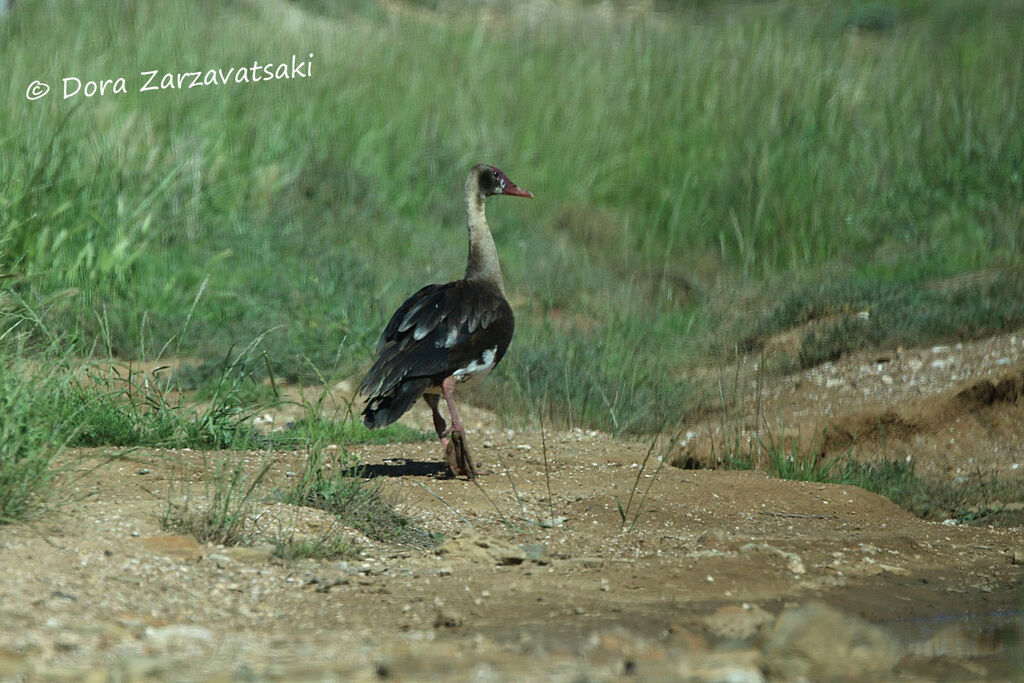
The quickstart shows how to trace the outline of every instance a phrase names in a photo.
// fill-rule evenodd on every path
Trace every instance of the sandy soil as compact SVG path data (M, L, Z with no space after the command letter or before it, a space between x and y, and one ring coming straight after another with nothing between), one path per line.
M758 680L791 677L770 644L780 628L779 614L820 600L840 610L850 625L867 621L896 649L883 674L903 680L1004 680L1021 674L1022 530L924 521L859 488L774 480L761 473L658 467L659 461L708 460L712 441L735 428L750 437L765 423L792 439L823 430L822 451L839 451L856 438L866 456L912 457L929 473L956 478L978 469L1013 479L1024 461L1024 336L1012 335L958 347L929 348L853 357L760 387L751 365L740 372L732 417L711 416L675 442L659 441L643 475L637 476L650 445L586 431L518 432L499 428L494 417L469 405L464 411L478 465L493 471L474 483L444 478L435 443L353 447L405 516L445 541L433 548L375 542L350 529L344 532L362 553L350 561L279 561L266 546L224 549L163 531L159 519L169 500L203 496L215 463L245 456L251 470L271 459L266 492L251 521L268 538L313 536L333 526L329 514L276 502L269 493L302 471L303 452L237 454L184 451L80 451L65 455L67 503L31 524L0 527L0 679L177 680L307 680L396 678L598 680L623 679ZM408 418L420 427L430 424L424 411ZM885 660L878 644L868 649L868 658ZM855 669L828 675L858 678Z

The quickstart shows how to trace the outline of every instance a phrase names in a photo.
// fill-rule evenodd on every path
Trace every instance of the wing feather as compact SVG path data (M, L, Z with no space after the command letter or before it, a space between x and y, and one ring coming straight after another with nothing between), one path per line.
M392 317L378 341L376 359L360 386L360 392L371 401L396 394L403 383L414 382L425 390L479 357L483 349L497 348L496 362L504 355L515 327L511 308L499 291L461 280L443 285L430 285L420 290L402 304Z

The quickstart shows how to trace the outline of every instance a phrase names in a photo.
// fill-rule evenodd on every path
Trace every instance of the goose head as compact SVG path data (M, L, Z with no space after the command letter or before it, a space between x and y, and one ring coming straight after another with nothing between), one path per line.
M493 166L478 163L471 171L470 180L475 183L478 194L484 197L503 195L530 198L534 197L531 193L520 188L499 169Z

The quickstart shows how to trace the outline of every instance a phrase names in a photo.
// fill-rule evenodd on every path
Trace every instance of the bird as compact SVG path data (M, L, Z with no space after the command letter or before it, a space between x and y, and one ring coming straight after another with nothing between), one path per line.
M408 298L391 317L377 343L374 362L360 384L359 393L367 399L362 415L364 424L372 430L396 422L421 396L431 409L433 421L451 476L473 478L478 474L472 460L454 398L455 387L482 379L502 360L512 340L515 326L514 314L506 296L497 251L485 214L485 200L493 196L534 197L531 193L520 188L502 171L491 165L477 164L470 170L464 187L468 235L468 256L464 278L447 283L427 285ZM441 397L445 401L451 423L449 428L439 410Z

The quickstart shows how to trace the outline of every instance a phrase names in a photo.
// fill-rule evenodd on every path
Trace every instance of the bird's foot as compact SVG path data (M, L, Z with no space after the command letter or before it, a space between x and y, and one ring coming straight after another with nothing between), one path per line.
M453 475L457 477L463 475L470 479L474 478L478 473L473 463L470 451L465 438L465 433L461 430L450 429L446 432L446 436L441 436L446 456L446 462Z

